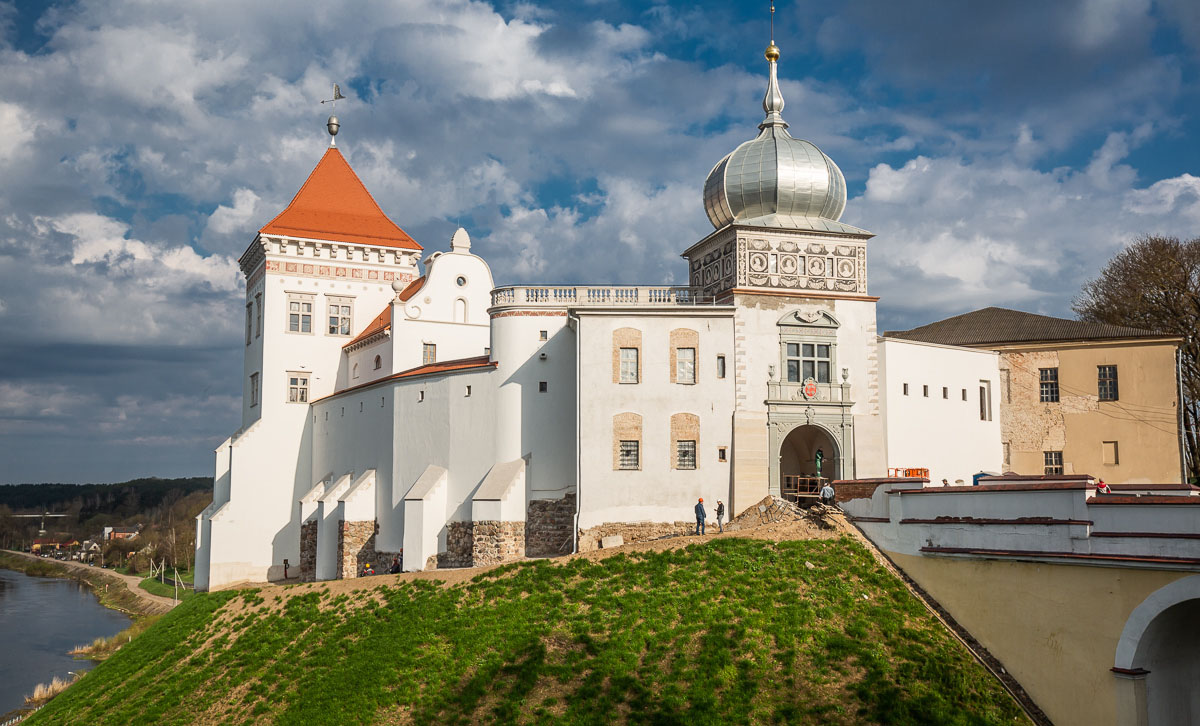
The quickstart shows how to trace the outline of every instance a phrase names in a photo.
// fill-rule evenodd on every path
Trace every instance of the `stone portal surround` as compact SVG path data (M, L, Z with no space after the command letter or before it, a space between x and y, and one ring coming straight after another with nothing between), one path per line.
M356 578L364 565L368 563L372 564L377 574L386 571L393 559L402 553L382 552L375 550L375 539L378 532L378 524L377 520L363 521L348 521L342 520L339 529L337 555L339 564L338 579L347 579Z
M302 522L300 529L300 557L298 575L301 582L311 582L315 580L318 522L314 520Z

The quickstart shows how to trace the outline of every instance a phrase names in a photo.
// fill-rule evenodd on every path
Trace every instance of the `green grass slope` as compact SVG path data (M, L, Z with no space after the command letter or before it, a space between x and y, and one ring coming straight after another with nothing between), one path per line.
M28 724L188 724L192 723L387 724L545 723L550 724L1028 724L1014 700L858 542L845 539L778 542L726 538L667 552L631 552L600 560L540 561L502 567L450 588L423 579L334 594L321 585L199 595L189 599L31 718Z

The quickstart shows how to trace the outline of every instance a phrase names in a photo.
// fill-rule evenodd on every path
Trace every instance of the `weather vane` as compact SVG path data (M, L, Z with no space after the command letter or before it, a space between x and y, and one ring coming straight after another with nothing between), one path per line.
M773 0L771 0L770 5L770 41L773 46L773 20L774 16L775 8ZM336 84L335 87L336 90Z
M340 123L335 115L331 115L327 122L327 130L331 137L330 147L336 147L336 136L340 127ZM336 111L336 101L347 97L341 94L339 84L333 83L333 98L321 101L322 106L326 103L332 104L332 110Z

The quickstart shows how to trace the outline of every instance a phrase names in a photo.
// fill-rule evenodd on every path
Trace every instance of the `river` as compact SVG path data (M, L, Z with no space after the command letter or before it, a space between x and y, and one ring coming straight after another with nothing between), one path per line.
M38 683L48 682L55 676L69 680L69 671L79 672L94 667L94 662L76 660L67 652L78 645L89 644L97 637L113 635L130 625L130 618L122 613L103 607L89 588L73 580L29 576L15 571L0 568L0 715L21 706L26 695L30 694Z

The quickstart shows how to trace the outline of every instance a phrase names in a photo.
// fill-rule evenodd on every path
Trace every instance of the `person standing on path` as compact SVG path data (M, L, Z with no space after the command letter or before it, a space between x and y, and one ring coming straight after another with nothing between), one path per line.
M705 534L705 521L707 516L702 496L695 505L696 525L695 535L701 535Z
M725 512L725 507L722 501L718 500L716 508L716 518L720 533L723 533L723 522L722 522Z

